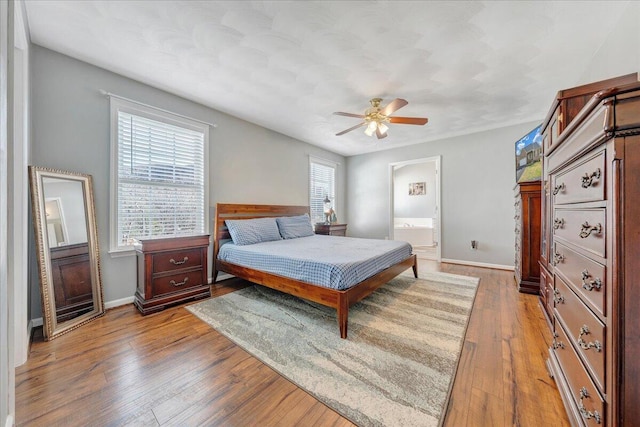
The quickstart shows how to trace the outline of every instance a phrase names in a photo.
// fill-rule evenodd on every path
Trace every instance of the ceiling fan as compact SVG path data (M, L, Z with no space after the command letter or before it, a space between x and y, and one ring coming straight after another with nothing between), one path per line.
M364 134L371 136L375 133L378 139L386 138L388 127L385 123L393 123L417 125L423 125L428 122L428 118L400 117L390 117L389 115L408 104L406 100L398 98L395 99L384 108L380 107L381 98L374 98L370 100L371 107L366 110L364 115L342 112L335 112L332 114L344 116L360 118L364 120L357 125L336 134L336 136L340 136L363 126L367 126Z

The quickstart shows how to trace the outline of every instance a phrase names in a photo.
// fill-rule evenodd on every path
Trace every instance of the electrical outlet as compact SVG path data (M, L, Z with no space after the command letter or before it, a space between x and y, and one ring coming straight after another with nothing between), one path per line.
M472 240L471 243L471 249L473 250L477 250L478 248L478 241L474 240Z

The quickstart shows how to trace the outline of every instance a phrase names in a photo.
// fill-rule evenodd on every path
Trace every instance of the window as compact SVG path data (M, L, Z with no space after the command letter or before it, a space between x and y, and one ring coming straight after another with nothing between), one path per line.
M111 96L111 146L112 152L111 175L111 251L130 250L135 239L148 239L203 234L207 231L207 217L208 125L166 112L116 98Z
M337 163L312 157L310 159L309 177L310 185L310 214L313 223L320 222L324 222L324 201L327 196L331 202L333 209L337 211L336 206L336 195L335 191L336 173Z

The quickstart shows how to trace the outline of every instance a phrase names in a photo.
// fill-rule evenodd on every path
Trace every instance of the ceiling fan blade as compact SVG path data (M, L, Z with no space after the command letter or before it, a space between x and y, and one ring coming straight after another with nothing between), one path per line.
M340 136L345 134L356 129L365 125L366 123L367 122L363 122L359 124L345 130L336 134L336 136Z
M389 117L388 119L390 123L408 124L415 125L424 125L428 122L428 118L406 117Z
M398 98L392 101L392 102L382 109L381 113L386 116L390 115L390 114L399 109L407 105L408 103L406 100Z
M386 132L381 132L379 125L376 129L376 135L378 139L382 139L388 136Z
M341 112L335 112L332 114L337 115L351 117L362 118L366 117L364 115L351 113Z

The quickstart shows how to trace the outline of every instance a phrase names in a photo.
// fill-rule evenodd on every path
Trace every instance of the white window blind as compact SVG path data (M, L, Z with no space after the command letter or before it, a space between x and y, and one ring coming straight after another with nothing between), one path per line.
M112 244L112 250L128 249L135 239L149 239L204 234L206 227L205 199L206 193L206 138L208 134L206 129L181 124L173 118L167 121L155 119L168 115L162 111L158 116L145 115L143 110L131 112L132 108L115 108L117 130L116 153L117 170L115 174L115 218L111 221L116 232Z
M336 164L326 161L310 158L310 214L313 223L320 222L324 222L324 198L328 196L333 208L337 211L335 202L336 198L335 190L336 170Z

